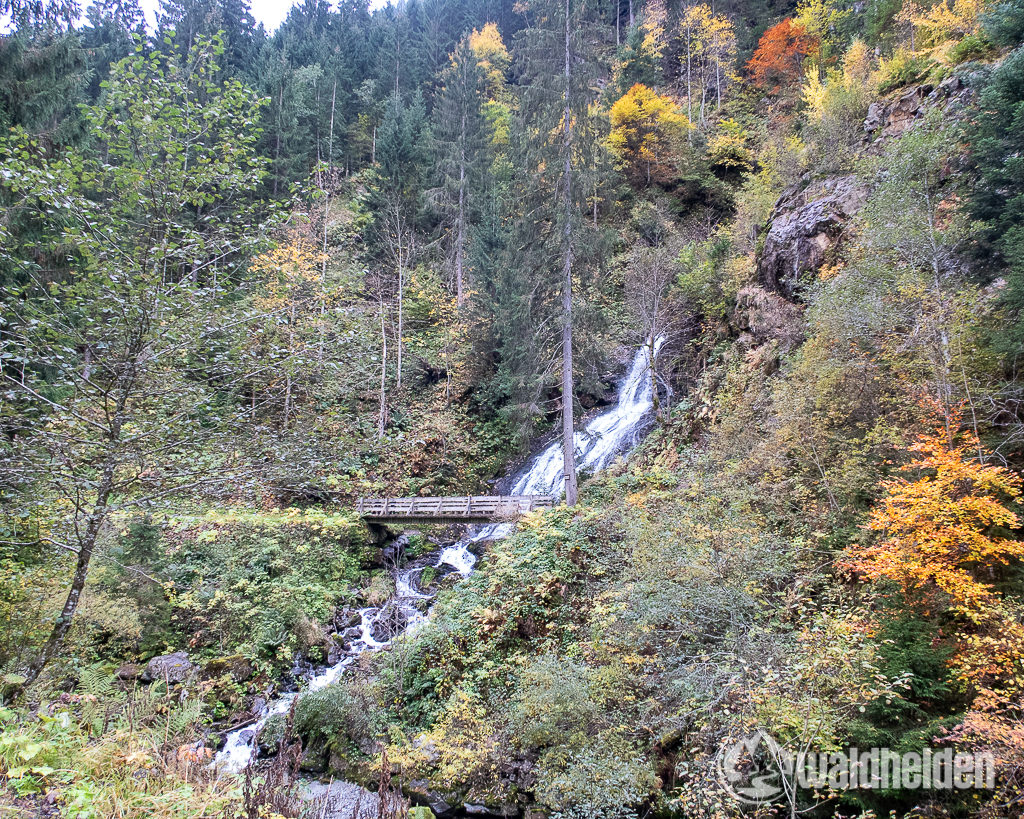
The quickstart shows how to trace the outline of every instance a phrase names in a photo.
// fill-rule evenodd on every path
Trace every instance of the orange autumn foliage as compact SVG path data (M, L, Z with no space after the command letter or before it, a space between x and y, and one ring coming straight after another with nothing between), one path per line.
M787 18L764 32L759 41L756 51L747 65L747 69L756 85L769 90L773 93L778 93L783 84L790 84L794 89L798 89L803 77L803 62L806 57L817 52L819 46L818 38L807 33L804 27L791 18Z
M876 543L852 548L843 565L868 580L893 580L900 588L905 604L941 621L943 634L954 646L949 668L974 700L960 724L938 738L962 748L993 753L1000 785L980 817L1001 817L1024 789L1024 615L1020 601L1000 595L994 586L998 569L1024 556L1024 543L998 534L1020 526L1020 519L1010 507L1021 503L1022 478L1002 466L980 463L978 437L966 432L951 443L944 425L938 424L907 449L914 457L904 470L918 475L884 482L885 496L871 514L866 528L883 535Z
M1000 819L1007 816L1018 816L1017 807L1024 789L1024 698L1019 681L1013 681L999 690L982 690L959 725L941 739L954 742L960 749L991 753L994 760L996 773L996 789L992 796L975 815L980 819Z
M915 479L901 477L884 483L885 497L870 515L867 528L883 535L875 543L854 547L844 565L867 580L891 579L899 586L906 602L932 614L939 608L958 612L977 622L984 617L983 612L999 600L990 582L992 570L1024 556L1024 542L995 535L993 529L1012 529L1021 525L1017 516L1006 504L1020 504L1021 478L1003 467L980 463L972 456L979 451L977 438L972 434L961 434L959 443L949 441L944 426L919 437L907 450L915 456L903 471L920 473Z

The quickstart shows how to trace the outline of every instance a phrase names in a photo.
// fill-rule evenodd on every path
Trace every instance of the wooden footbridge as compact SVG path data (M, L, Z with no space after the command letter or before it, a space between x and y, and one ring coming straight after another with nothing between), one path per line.
M477 523L511 521L530 511L551 508L556 500L550 495L529 495L507 496L486 495L484 496L443 497L367 498L358 498L356 510L368 524L380 526L391 524L430 523Z

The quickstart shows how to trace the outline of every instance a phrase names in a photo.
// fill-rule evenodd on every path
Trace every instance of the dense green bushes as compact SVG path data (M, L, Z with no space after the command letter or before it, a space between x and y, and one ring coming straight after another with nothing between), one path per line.
M290 664L297 653L321 663L326 660L326 637L334 609L356 599L377 558L377 550L369 544L367 530L355 517L295 509L287 513L226 512L171 520L136 519L127 523L106 550L87 589L81 619L73 633L76 657L117 663L144 658L183 646L208 658L239 653L275 666Z

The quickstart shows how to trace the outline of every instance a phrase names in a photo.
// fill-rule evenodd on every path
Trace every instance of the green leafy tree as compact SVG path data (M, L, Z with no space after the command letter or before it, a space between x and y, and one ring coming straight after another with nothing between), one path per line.
M45 643L24 670L30 684L59 650L74 618L101 533L116 510L150 503L222 478L210 473L213 464L199 452L214 440L224 390L203 377L212 340L225 332L224 318L212 310L234 291L240 266L260 236L260 206L252 198L265 164L255 153L260 100L239 82L218 80L219 41L199 40L188 52L138 53L114 65L102 103L86 113L99 150L84 153L69 150L51 158L23 131L15 131L3 142L4 190L14 209L42 213L61 228L56 240L71 259L69 274L55 278L29 255L6 260L21 271L24 284L6 288L7 324L2 340L3 411L16 431L5 446L5 504L39 521L39 541L75 555L69 593Z

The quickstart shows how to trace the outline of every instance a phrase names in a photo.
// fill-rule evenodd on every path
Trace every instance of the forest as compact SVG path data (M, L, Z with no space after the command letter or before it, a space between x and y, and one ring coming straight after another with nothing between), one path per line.
M450 819L1006 818L1024 816L1024 5L1015 0L401 0L299 0L274 32L257 23L247 0L165 0L148 26L137 0L0 0L0 763L0 815L78 819ZM359 499L488 496L542 498L511 518L370 526Z

